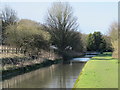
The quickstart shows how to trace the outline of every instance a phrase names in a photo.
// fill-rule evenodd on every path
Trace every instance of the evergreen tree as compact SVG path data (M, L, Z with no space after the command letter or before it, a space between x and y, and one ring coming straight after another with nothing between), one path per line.
M97 51L102 52L106 50L106 42L101 33L99 32L94 32L93 34L89 34L87 41L87 50L90 51Z

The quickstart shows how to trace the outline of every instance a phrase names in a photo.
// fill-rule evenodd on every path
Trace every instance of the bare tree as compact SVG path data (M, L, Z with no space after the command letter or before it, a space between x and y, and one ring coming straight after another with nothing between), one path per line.
M117 22L113 22L110 26L109 30L109 34L111 38L112 41L117 40L118 40L118 23Z
M109 30L109 34L111 38L111 42L114 49L113 56L113 57L118 58L118 24L119 23L116 22L112 23Z
M18 19L15 11L9 7L5 7L2 11L0 15L2 16L0 18L2 22L2 31L1 32L2 36L1 34L2 38L2 44L5 44L5 37L6 39L5 34L6 30L5 32L7 26L11 24L15 24L16 23Z
M75 44L74 42L78 42L76 41L77 39L79 43L81 43L80 40L81 39L80 36L77 36L81 34L77 34L78 26L79 26L77 22L77 18L74 16L73 15L72 7L67 3L57 2L56 1L48 11L47 22L46 20L49 30L50 34L51 32L52 38L52 44L53 44L60 50L58 51L62 51L62 52L66 50L67 49L69 48L67 47L72 47L68 49L70 49L74 47L75 47L76 44L76 47L78 43Z

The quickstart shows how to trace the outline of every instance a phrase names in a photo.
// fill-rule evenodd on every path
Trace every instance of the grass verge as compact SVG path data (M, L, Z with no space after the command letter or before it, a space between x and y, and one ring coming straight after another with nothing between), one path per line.
M89 61L88 61L83 69L83 70L80 74L74 85L73 89L76 88L118 88L118 60L113 58L112 57L112 53L104 53L99 55L95 57L94 57Z

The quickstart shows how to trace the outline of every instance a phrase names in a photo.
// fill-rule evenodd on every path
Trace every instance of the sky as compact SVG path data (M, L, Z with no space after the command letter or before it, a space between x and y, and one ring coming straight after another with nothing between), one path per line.
M107 34L109 28L112 23L118 20L118 2L112 2L114 1L106 2L73 2L73 1L68 3L72 6L74 14L78 19L79 27L80 32L85 33L87 34L92 33L95 31L99 31L103 33L103 34ZM2 2L1 4L3 9L6 6L8 6L13 9L17 12L17 16L21 19L30 19L41 23L45 23L46 15L47 15L47 11L51 6L53 2L34 2L36 1L32 2L12 2L8 0L10 2Z

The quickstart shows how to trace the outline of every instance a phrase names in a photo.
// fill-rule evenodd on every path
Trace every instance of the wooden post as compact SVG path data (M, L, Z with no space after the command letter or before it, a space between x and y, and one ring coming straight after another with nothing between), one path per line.
M15 48L16 52L17 55L17 48Z

